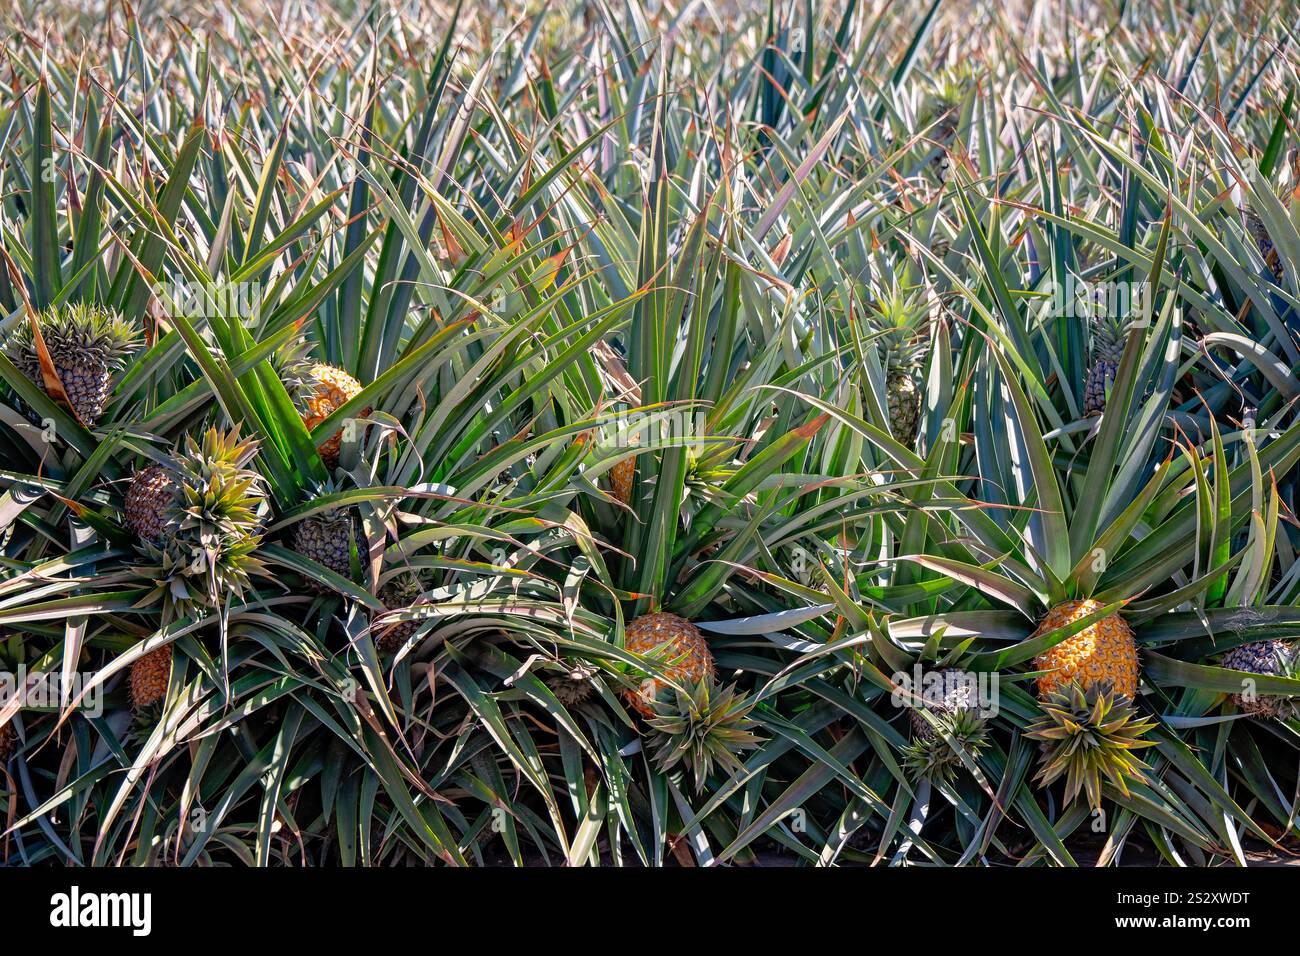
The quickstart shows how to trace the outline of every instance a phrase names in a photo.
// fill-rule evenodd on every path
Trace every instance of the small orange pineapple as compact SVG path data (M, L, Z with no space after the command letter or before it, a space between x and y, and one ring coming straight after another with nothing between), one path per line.
M301 400L301 412L304 425L310 431L342 405L360 393L362 386L354 377L344 370L324 363L316 362L310 366L307 383L309 391ZM322 460L330 470L338 466L343 432L340 428L317 448ZM357 416L363 418L369 415L372 409L367 407Z
M619 461L609 471L611 489L615 497L625 505L630 503L632 496L632 492L636 463L635 457L629 457Z
M668 612L655 612L638 617L625 628L625 649L632 653L657 659L665 665L664 675L677 684L699 683L712 680L715 672L714 660L707 643L696 626L684 618ZM654 716L654 702L660 692L670 686L663 680L648 676L636 691L629 691L625 696L630 706L643 716L649 718Z
M169 684L173 650L170 643L143 656L132 665L130 676L130 688L133 707L139 711L164 697Z
M1100 682L1109 682L1115 692L1132 699L1136 696L1139 676L1139 665L1133 630L1116 612L1099 620L1041 654L1034 661L1034 669L1048 672L1038 678L1039 696L1044 697L1059 691L1072 681L1078 681L1085 691ZM1093 599L1065 601L1049 610L1035 632L1035 636L1065 627L1105 606Z

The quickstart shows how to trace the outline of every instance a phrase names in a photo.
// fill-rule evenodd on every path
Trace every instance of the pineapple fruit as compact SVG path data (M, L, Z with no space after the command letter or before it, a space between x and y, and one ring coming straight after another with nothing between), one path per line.
M109 398L113 375L124 359L138 344L138 330L113 311L82 304L53 307L37 315L36 323L55 372L69 403L77 418L88 427L95 425L103 413ZM48 395L48 390L30 320L20 321L5 347L6 354L22 373Z
M921 395L916 382L916 368L907 365L893 367L887 375L886 381L887 401L891 433L896 440L910 447L914 443L920 418Z
M1034 660L1034 669L1047 672L1038 678L1039 695L1044 698L1059 691L1074 680L1086 690L1098 683L1109 683L1116 693L1132 699L1137 695L1139 664L1133 631L1119 614L1112 614L1097 621L1046 651ZM1053 608L1044 616L1033 636L1038 636L1067 626L1101 609L1104 605L1092 599L1065 601Z
M1246 673L1271 676L1294 677L1300 661L1295 650L1281 640L1274 639L1241 645L1227 652L1221 660L1221 667ZM1296 713L1296 703L1285 696L1259 694L1242 692L1232 695L1232 702L1244 713L1259 719L1287 719Z
M420 601L424 593L424 586L417 572L401 572L382 584L377 595L387 610L398 610L411 607ZM419 627L422 622L417 620L401 621L388 625L377 632L375 644L381 653L393 653L400 649Z
M868 329L883 351L886 400L890 431L895 440L910 447L915 443L922 410L922 395L919 383L922 368L929 351L928 321L929 304L923 297L909 294L895 285L878 297L868 312Z
M133 664L130 674L130 693L132 705L137 711L148 707L165 696L169 684L173 652L173 648L170 643L145 655Z
M314 362L307 367L304 378L304 387L298 390L298 405L305 427L310 431L341 406L361 392L362 386L354 377L344 370L324 363ZM332 470L338 466L344 430L339 429L317 447L323 463ZM365 418L373 410L368 407L361 411L358 417Z
M1042 764L1037 780L1041 787L1065 777L1067 803L1083 792L1093 808L1100 807L1103 781L1108 781L1127 795L1127 779L1140 779L1147 767L1132 751L1155 744L1144 737L1155 723L1139 716L1134 704L1139 682L1139 664L1133 631L1119 614L1113 613L1091 624L1035 658L1033 668L1045 672L1037 679L1042 715L1027 728L1026 736L1043 744ZM1068 626L1105 606L1093 599L1065 601L1049 610L1035 632L1035 636Z
M137 472L129 485L125 498L125 511L128 528L142 540L154 543L161 543L165 540L173 517L171 513L172 504L180 499L178 482L172 471L159 465L149 465Z
M609 470L607 474L612 495L624 505L630 505L636 470L636 456L630 456L615 463ZM596 442L597 432L593 429L577 434L573 441L576 446L583 447Z
M266 486L261 476L247 466L256 453L256 442L239 440L237 428L224 435L211 427L197 443L189 436L166 462L141 468L132 478L124 502L125 521L147 563L136 570L154 582L151 598L162 598L166 618L216 606L230 596L242 594L252 574L263 569L254 552L260 541L260 529L268 507Z
M1084 395L1084 416L1100 415L1105 411L1108 395L1113 385L1123 352L1125 335L1122 326L1117 320L1101 316L1092 323L1092 344L1093 360L1087 372Z
M339 508L309 516L294 525L290 538L290 548L348 580L352 578L352 548L356 548L359 560L365 561L365 547L360 535L355 515L352 510ZM308 586L319 592L328 589L309 579Z
M1258 249L1275 281L1280 283L1283 279L1285 271L1281 263L1279 254L1260 216L1251 207L1247 206L1240 211L1247 231L1255 242Z
M560 673L550 676L546 680L547 686L565 708L574 708L590 698L594 690L592 679L598 672L598 667L584 661L577 661L564 664Z
M631 501L636 465L636 457L628 457L617 462L609 471L610 483L613 495L624 505L628 505Z
M715 664L707 643L696 626L681 616L666 612L654 612L638 617L625 627L625 649L631 653L658 659L666 665L664 673L669 680L681 684L712 681L715 671ZM630 706L645 718L654 717L654 705L660 693L669 686L664 680L648 676L636 690L627 692L625 696Z
M14 728L12 721L8 721L2 726L0 726L0 767L6 762L16 749L17 745L17 734Z
M903 751L905 765L915 778L948 780L961 764L961 755L945 738L944 733L974 760L987 744L986 722L979 713L978 682L975 674L956 668L945 668L933 673L938 679L937 693L927 688L917 689L921 705L908 710L913 740ZM942 734L920 710L928 712L943 730Z

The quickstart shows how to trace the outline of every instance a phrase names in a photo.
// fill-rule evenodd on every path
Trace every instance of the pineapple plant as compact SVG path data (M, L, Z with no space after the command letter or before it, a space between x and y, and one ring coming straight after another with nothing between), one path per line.
M139 329L111 309L79 303L46 309L35 316L34 323L50 361L54 375L76 417L88 427L94 426L102 416L110 395L113 376L124 360L139 344ZM19 322L5 345L6 355L22 373L45 393L50 395L49 368L43 370L33 321Z
M990 649L979 654L985 667L1023 663L1035 679L1040 712L1031 737L1043 743L1040 786L1065 778L1067 794L1097 800L1102 778L1118 784L1143 772L1130 753L1144 746L1153 724L1138 715L1141 668L1137 635L1125 607L1141 596L1147 622L1161 606L1148 592L1166 586L1172 572L1197 565L1199 540L1192 514L1196 501L1193 487L1186 487L1177 507L1148 511L1149 505L1170 479L1172 467L1167 460L1141 481L1124 480L1121 454L1147 455L1156 443L1153 435L1124 448L1117 441L1129 424L1117 418L1103 418L1092 454L1082 466L1072 461L1068 474L1057 473L1033 408L1009 360L996 348L991 354L1004 392L1010 424L1034 461L1020 499L1034 506L1024 512L1013 507L1003 525L989 515L989 502L963 496L956 486L940 480L933 493L951 500L952 529L945 532L946 552L906 558L971 589L955 609L928 615L927 626L981 634L990 631L989 608L1011 607L1002 637L1017 642L1015 654ZM1218 577L1202 573L1166 609L1210 591ZM1250 508L1250 494L1241 494L1224 521L1241 521ZM999 472L974 475L977 490L1004 483ZM1226 468L1221 450L1210 450L1200 468ZM1182 626L1190 635L1203 632L1193 614ZM1003 448L1011 439L992 431L989 438ZM1172 631L1173 623L1155 619ZM985 455L976 460L982 473Z
M265 484L259 473L247 467L258 451L255 441L239 439L238 427L225 434L210 427L197 442L189 435L164 463L146 466L135 473L124 496L125 527L137 538L136 545L146 560L136 571L154 583L148 600L162 600L165 619L219 606L229 597L242 595L252 575L265 569L255 554L268 505Z
M10 92L0 319L14 365L2 401L44 392L102 434L68 433L53 455L8 407L0 418L0 619L34 622L16 641L25 660L54 662L84 621L83 657L98 660L135 618L210 611L252 584L261 529L195 465L147 462L122 504L156 605L123 608L125 569L110 522L122 456L217 407L256 428L269 491L245 511L302 500L301 421L330 471L341 468L345 430L323 423L381 378L392 441L357 480L401 509L394 521L437 587L394 567L373 584L390 612L444 599L452 641L364 701L325 693L361 665L336 639L360 610L274 596L231 621L177 732L143 738L75 713L24 710L23 749L35 771L15 796L4 847L24 859L179 864L248 861L475 862L488 846L524 864L561 849L571 866L634 853L648 866L673 853L743 863L755 838L827 864L862 847L869 862L1069 864L1090 805L1131 790L1101 852L1151 838L1167 860L1219 864L1262 829L1279 844L1300 834L1287 798L1300 745L1284 720L1297 699L1278 692L1300 625L1295 529L1297 312L1283 290L1258 302L1236 282L1252 242L1276 282L1288 277L1294 233L1224 204L1233 179L1286 196L1295 190L1294 59L1276 52L1289 18L1207 18L1202 4L1172 4L1114 23L1044 15L1020 38L994 6L880 4L881 11L784 4L746 10L748 28L631 3L622 24L599 3L543 5L533 31L491 53L501 10L476 11L467 44L442 56L389 0L367 21L307 0L334 43L324 52L272 22L283 2L236 4L234 33L179 8L151 54L148 17L124 31L23 4L5 38ZM1122 370L1120 328L1044 316L1040 278L1104 261L1127 274L1154 262L1173 316L1188 310L1180 344L1151 332L1136 371ZM704 442L639 448L593 492L579 465L612 461L538 440L611 401L646 410L702 409ZM135 331L72 315L81 296L135 319L165 304L147 284L179 278L267 284L264 316L157 314L158 345L113 393ZM897 627L900 660L933 643L945 651L943 692L890 722L860 629L878 611ZM304 555L359 583L364 561L353 504L287 525ZM952 306L951 321L883 315L869 332L852 285L890 279ZM141 658L126 684L137 711L165 699L177 644ZM282 369L292 408L261 364L297 321L316 342L297 370ZM782 731L750 775L695 801L719 769L733 774L767 725ZM992 671L1005 675L1002 715L980 716L965 680ZM208 75L258 81L229 111L194 85ZM413 641L419 623L375 616L375 645L388 654ZM499 471L473 464L503 435L530 448ZM200 837L184 814L197 796L232 813ZM252 757L269 768L261 809L242 795ZM760 709L718 676L731 666L760 692ZM808 812L808 830L779 822L788 794ZM625 365L638 395L601 366L601 346ZM535 680L575 711L561 729ZM604 686L630 670L627 714ZM103 74L109 61L113 102L76 76ZM1163 206L1170 210L1172 259L1156 237ZM1193 103L1229 80L1222 111ZM0 728L0 758L14 758L13 724ZM62 787L72 811L37 813ZM483 77L466 116L462 75ZM1175 379L1177 400L1138 412ZM815 408L832 416L824 432L802 424ZM171 43L170 26L210 43ZM26 299L44 311L27 331Z
M933 91L927 94L920 113L921 124L929 129L926 138L932 141L939 152L930 161L932 171L942 185L951 179L953 162L952 151L956 142L962 107L972 87L972 74L969 68L963 67L952 71L946 71Z
M1220 667L1249 674L1283 677L1295 679L1300 668L1300 655L1284 641L1275 639L1244 644L1232 649L1223 656ZM1253 682L1246 684L1251 678L1243 678L1243 691L1231 695L1231 699L1238 709L1249 716L1261 719L1288 719L1297 713L1297 701L1285 696L1254 693Z

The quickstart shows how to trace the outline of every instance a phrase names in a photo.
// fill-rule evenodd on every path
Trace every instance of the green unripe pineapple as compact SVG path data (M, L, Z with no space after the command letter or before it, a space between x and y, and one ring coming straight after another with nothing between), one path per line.
M1105 411L1108 395L1113 385L1123 351L1125 335L1122 327L1117 320L1103 317L1093 321L1093 362L1087 373L1084 396L1084 412L1086 416L1100 415Z
M412 571L396 574L379 587L378 598L389 611L405 609L417 604L422 598L425 588L417 572ZM400 649L422 624L418 619L397 622L376 630L376 646L383 653L393 653Z
M878 296L867 314L868 329L881 352L885 374L886 403L891 434L899 442L910 447L914 444L922 414L921 370L929 351L928 319L929 304L924 297L907 293L897 287L892 287Z
M1274 639L1246 644L1232 649L1223 656L1220 666L1228 669L1266 676L1294 677L1300 664L1295 651L1283 641ZM1286 719L1296 712L1296 701L1281 695L1244 693L1232 695L1233 703L1244 713L1260 719Z
M338 508L307 517L295 524L290 537L290 545L293 550L347 579L352 579L353 547L357 550L358 559L363 561L364 549L353 510ZM308 584L314 591L327 590L317 583L309 580Z

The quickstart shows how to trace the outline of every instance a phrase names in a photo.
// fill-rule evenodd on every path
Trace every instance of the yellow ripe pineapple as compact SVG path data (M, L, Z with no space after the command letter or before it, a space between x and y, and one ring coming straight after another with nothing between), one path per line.
M609 470L610 483L613 494L624 505L630 504L635 473L636 457L627 457L616 464Z
M169 684L173 651L170 643L143 656L133 664L130 674L130 689L132 705L137 711L145 708L164 697Z
M320 362L311 363L306 375L304 392L300 398L300 409L304 425L310 431L341 406L361 392L363 386L351 375L342 369ZM331 469L338 466L343 432L340 428L317 448L324 464ZM369 415L372 409L367 407L357 416L363 418Z
M1048 672L1038 678L1039 696L1045 698L1061 690L1073 681L1078 681L1085 691L1098 683L1108 682L1115 692L1131 699L1137 695L1139 664L1133 631L1117 612L1099 620L1041 654L1034 660L1034 669ZM1068 626L1105 606L1093 599L1065 601L1050 609L1033 635L1037 636Z
M696 626L681 616L666 612L654 612L637 617L625 629L625 649L632 653L657 659L666 665L664 673L669 680L682 685L711 682L715 672L714 659L706 641ZM626 698L630 706L644 717L649 718L655 715L654 705L661 691L669 688L667 681L648 676L636 691L627 691Z

